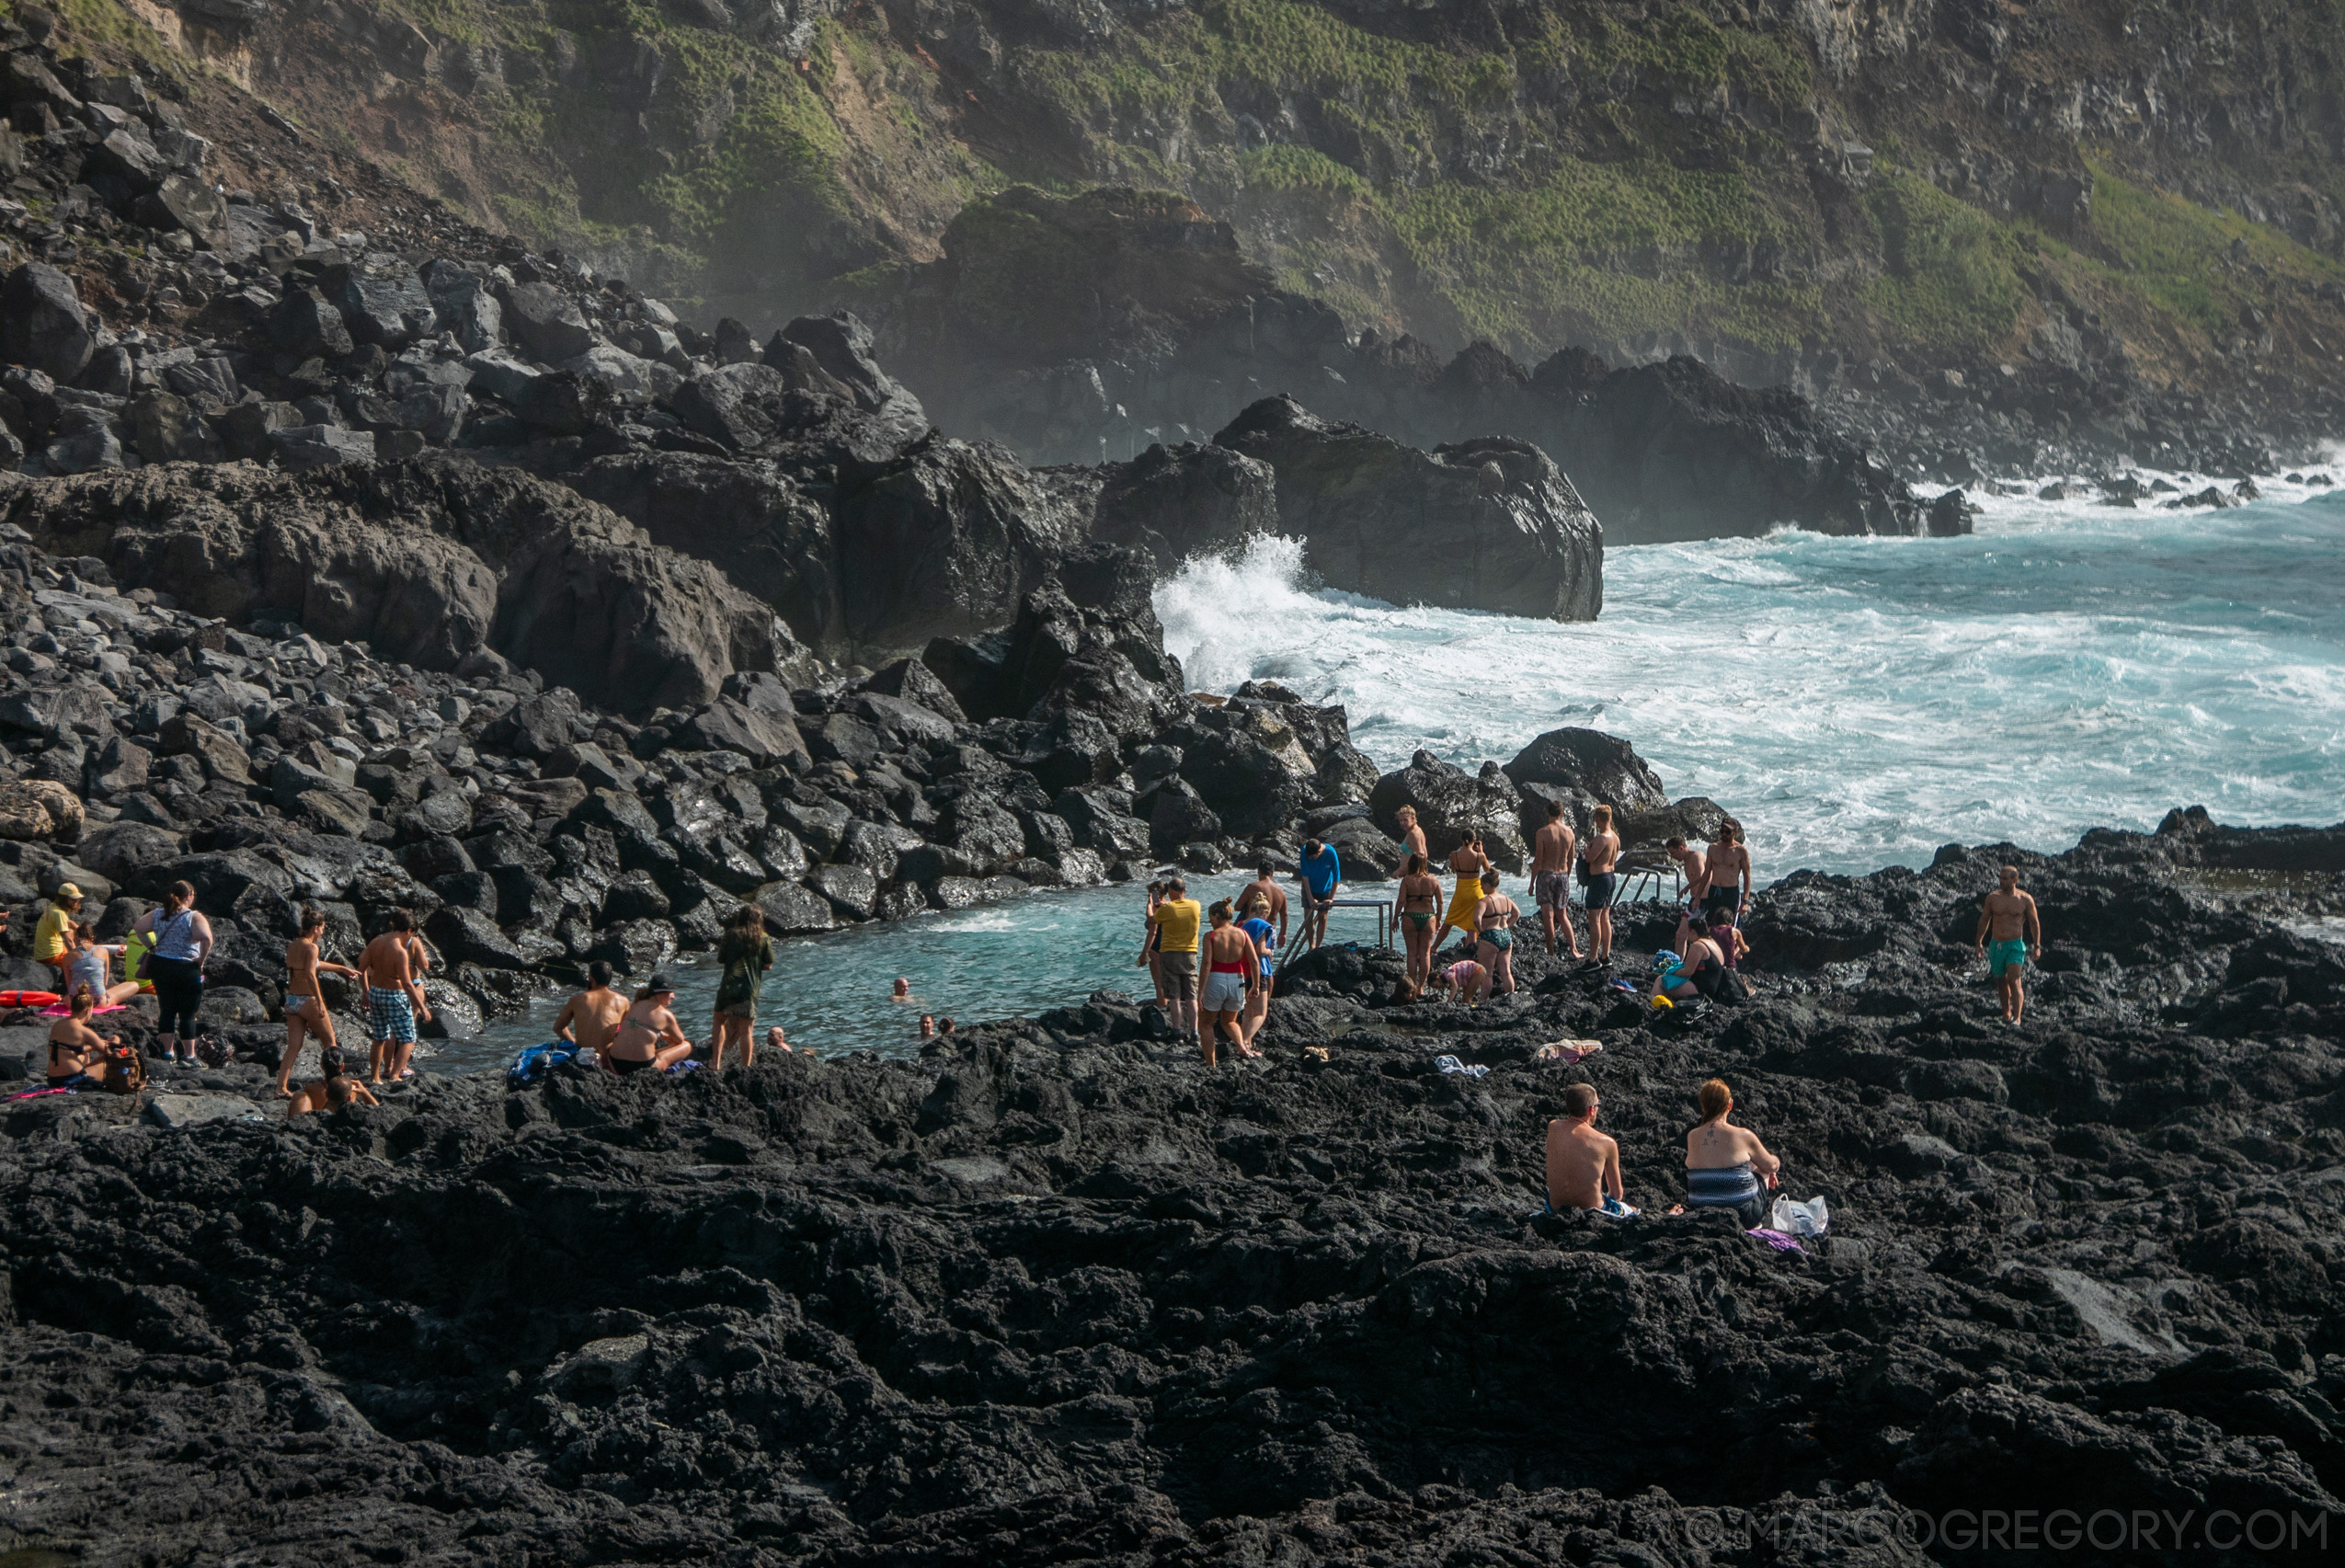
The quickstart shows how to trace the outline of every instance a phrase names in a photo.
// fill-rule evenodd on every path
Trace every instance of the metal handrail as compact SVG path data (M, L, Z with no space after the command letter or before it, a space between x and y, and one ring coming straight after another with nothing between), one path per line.
M1390 899L1337 898L1330 902L1329 910L1346 908L1377 910L1378 913L1378 946L1384 949L1391 946L1390 916L1391 908ZM1298 899L1287 943L1281 954L1281 966L1299 950L1309 950L1303 946L1303 938L1309 928L1309 910Z

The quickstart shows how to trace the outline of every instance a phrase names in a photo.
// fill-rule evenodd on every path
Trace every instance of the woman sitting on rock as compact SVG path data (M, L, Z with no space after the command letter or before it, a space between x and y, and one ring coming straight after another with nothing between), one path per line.
M114 1067L107 1053L120 1043L119 1036L100 1036L89 1024L96 1003L96 993L86 984L75 986L71 997L69 1016L57 1021L50 1029L47 1086L54 1090L105 1086Z
M663 1070L691 1055L692 1047L670 1008L677 991L665 974L653 974L646 986L636 991L635 1000L621 1019L606 1057L611 1069L623 1077L649 1070Z
M141 985L134 980L109 983L110 963L124 953L123 945L98 943L93 926L84 922L74 928L73 948L67 965L68 990L89 986L99 1008L119 1005L140 992Z
M1734 1098L1726 1082L1715 1078L1701 1084L1698 1099L1703 1120L1687 1134L1687 1197L1686 1204L1672 1207L1671 1214L1681 1214L1688 1207L1722 1207L1733 1212L1747 1230L1764 1224L1768 1209L1766 1191L1777 1185L1780 1163L1754 1132L1730 1124Z
M1726 971L1723 957L1716 943L1697 924L1687 929L1679 950L1677 966L1664 970L1654 978L1653 994L1676 1002L1714 997Z
M337 1047L329 1046L321 1051L321 1066L326 1076L310 1083L292 1096L287 1116L318 1113L357 1103L372 1105L380 1104L362 1082L348 1074L347 1055Z

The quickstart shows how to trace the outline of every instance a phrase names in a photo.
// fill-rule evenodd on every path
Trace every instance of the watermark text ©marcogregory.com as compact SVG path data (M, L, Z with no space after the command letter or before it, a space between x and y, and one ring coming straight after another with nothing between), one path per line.
M1957 1507L1939 1512L1892 1507L1802 1506L1768 1513L1698 1510L1680 1516L1674 1525L1687 1546L1716 1551L1761 1543L1773 1549L1900 1545L1912 1549L2019 1552L2205 1551L2324 1551L2328 1548L2331 1516L2327 1510Z

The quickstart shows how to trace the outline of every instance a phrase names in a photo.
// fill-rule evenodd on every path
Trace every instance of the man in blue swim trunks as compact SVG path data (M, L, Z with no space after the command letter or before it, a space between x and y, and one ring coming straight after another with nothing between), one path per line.
M1333 846L1315 838L1307 841L1299 860L1298 875L1304 891L1304 937L1307 947L1323 944L1329 910L1333 905L1342 875L1340 857Z
M2019 868L2007 864L2000 868L2000 887L1985 897L1974 940L1974 952L1984 952L2001 997L2003 1020L2016 1026L2023 1021L2025 996L2022 979L2025 965L2041 958L2042 936L2038 907L2030 896L2019 888Z

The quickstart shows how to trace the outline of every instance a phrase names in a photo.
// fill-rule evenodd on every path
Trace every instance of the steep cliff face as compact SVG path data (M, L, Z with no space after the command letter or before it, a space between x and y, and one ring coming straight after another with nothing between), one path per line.
M1784 0L1408 6L1357 0L1208 0L1195 5L1068 0L72 0L67 16L129 25L117 5L248 84L323 143L367 155L470 215L749 319L777 318L937 255L946 227L970 199L1024 179L1062 192L1112 183L1176 190L1228 222L1277 284L1326 300L1349 318L1454 348L1482 335L1526 360L1573 342L1619 360L1692 350L1744 383L1892 383L1906 365L2030 361L2241 389L2334 373L2345 344L2345 269L2339 268L2345 12L2317 1Z

